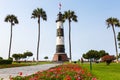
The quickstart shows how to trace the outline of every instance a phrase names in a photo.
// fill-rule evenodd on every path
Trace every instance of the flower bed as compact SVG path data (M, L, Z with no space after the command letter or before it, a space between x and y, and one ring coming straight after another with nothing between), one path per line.
M48 70L44 71L40 71L32 75L28 76L24 76L24 77L21 75L20 75L16 77L10 79L13 80L98 80L93 76L92 75L92 74L86 70L84 69L80 66L76 64L67 64L63 65L60 65L56 67L54 67Z

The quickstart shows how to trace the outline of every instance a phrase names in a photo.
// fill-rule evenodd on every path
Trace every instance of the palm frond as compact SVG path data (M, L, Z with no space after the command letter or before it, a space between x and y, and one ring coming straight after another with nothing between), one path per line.
M71 22L72 21L77 22L78 20L77 21L77 16L76 16L74 11L68 10L69 11L65 11L63 15L63 20L67 20Z
M108 27L113 26L120 27L120 23L118 19L113 17L111 17L107 19L106 22L108 26L107 28L110 28Z
M20 23L19 22L16 16L12 14L10 15L8 15L6 16L4 21L7 22L9 22L13 25Z
M40 16L43 20L47 20L47 16L45 11L41 8L36 8L38 9L33 10L31 18L40 18Z

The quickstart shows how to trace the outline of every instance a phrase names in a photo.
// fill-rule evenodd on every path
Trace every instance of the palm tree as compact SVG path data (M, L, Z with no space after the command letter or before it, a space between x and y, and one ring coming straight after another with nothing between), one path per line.
M117 39L119 43L118 44L120 49L120 31L117 36Z
M117 46L116 35L114 27L119 27L120 26L119 22L120 21L116 18L111 17L107 19L106 22L108 26L108 29L111 25L113 31L115 44L116 54L116 59L118 63L118 51Z
M38 18L38 36L37 49L37 62L39 60L38 56L39 58L39 50L40 38L40 17L44 20L46 21L47 20L47 16L45 11L41 8L38 8L34 10L33 9L32 16L31 18L35 18L33 19Z
M8 58L10 58L11 50L12 38L12 33L13 27L14 25L19 23L17 17L15 15L11 14L12 15L8 15L6 16L4 21L6 22L10 22L11 26L10 41L9 47L9 51Z
M71 47L71 21L77 22L78 20L77 21L77 16L76 16L74 11L73 11L67 10L69 11L65 11L63 15L63 20L68 20L69 26L69 60L71 61L72 60Z

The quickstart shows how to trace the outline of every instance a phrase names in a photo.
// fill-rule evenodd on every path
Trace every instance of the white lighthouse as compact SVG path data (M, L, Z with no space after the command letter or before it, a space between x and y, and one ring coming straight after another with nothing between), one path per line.
M68 61L68 58L65 52L64 38L64 34L63 23L62 14L60 11L59 13L56 21L57 25L57 32L56 45L56 51L53 58L53 61Z

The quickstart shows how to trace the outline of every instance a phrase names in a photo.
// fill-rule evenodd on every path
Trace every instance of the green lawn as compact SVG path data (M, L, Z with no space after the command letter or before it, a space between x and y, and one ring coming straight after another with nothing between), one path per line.
M93 63L92 65L92 69L91 73L96 76L99 80L120 80L120 63L116 64L118 63L112 63L108 66L104 63L100 63L96 64L98 63ZM84 68L88 68L86 69L90 70L90 66L89 63L85 63L80 66L83 66Z

